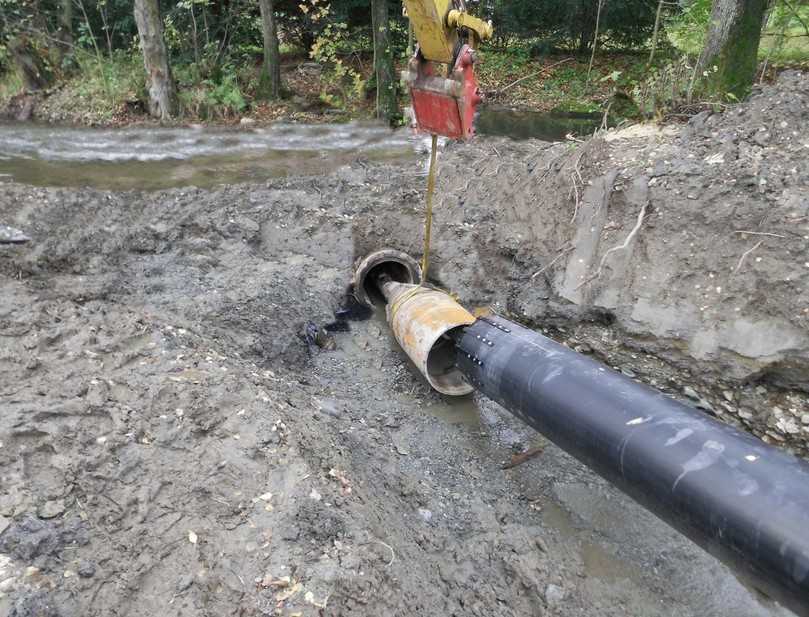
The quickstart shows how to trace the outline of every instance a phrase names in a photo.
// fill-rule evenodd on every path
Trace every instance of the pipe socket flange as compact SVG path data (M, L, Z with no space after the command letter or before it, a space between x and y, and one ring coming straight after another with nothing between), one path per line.
M355 269L353 285L355 298L361 303L370 307L377 303L384 304L385 301L377 287L377 276L384 272L395 282L406 284L419 285L422 280L422 273L419 264L410 256L403 252L393 249L384 249L370 254L359 262Z

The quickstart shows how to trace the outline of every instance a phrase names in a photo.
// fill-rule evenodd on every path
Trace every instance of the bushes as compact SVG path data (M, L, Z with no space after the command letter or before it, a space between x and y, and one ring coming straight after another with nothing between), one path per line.
M239 84L235 73L223 72L221 79L217 81L210 79L204 80L198 84L191 84L180 89L179 94L181 106L181 112L185 115L195 116L204 119L221 119L238 115L246 109L248 104Z
M502 45L508 44L513 38L525 40L529 39L542 41L546 47L559 47L582 52L589 51L594 36L597 8L597 3L592 0L545 0L541 2L534 0L495 0L491 5L491 17L497 24L496 32ZM605 2L601 18L600 30L613 48L641 45L650 35L655 21L656 4L649 0L614 0Z

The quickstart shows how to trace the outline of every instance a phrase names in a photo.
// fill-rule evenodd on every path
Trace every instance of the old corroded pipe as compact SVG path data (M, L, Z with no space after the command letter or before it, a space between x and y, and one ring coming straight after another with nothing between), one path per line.
M425 287L393 281L388 275L383 273L378 278L379 286L387 301L386 312L387 319L397 341L432 387L440 393L453 396L469 394L474 390L456 366L455 349L452 333L475 322L475 318L445 292Z

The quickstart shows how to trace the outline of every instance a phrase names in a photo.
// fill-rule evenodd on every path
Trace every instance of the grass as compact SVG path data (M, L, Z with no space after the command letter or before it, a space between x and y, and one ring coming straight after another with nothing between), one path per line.
M0 76L0 102L5 102L22 90L22 82L15 71L9 71Z
M145 77L140 59L137 55L118 52L111 57L103 56L99 58L93 54L80 52L74 56L79 70L65 84L66 89L75 93L78 100L91 113L105 119L111 118L126 102L142 99L146 92Z
M490 103L510 107L542 111L601 112L618 91L630 91L635 83L643 77L647 70L645 55L635 53L607 52L596 56L592 72L588 78L589 57L570 55L558 55L534 58L523 52L484 52L478 73L482 89L490 94ZM517 85L510 85L521 79Z

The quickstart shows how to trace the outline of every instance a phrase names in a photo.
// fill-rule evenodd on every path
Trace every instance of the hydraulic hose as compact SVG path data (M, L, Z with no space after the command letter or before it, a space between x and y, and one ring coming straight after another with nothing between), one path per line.
M742 579L802 617L809 617L809 464L608 368L537 333L499 317L487 317L450 333L456 344L456 366L472 386L517 416L712 554L738 571Z

